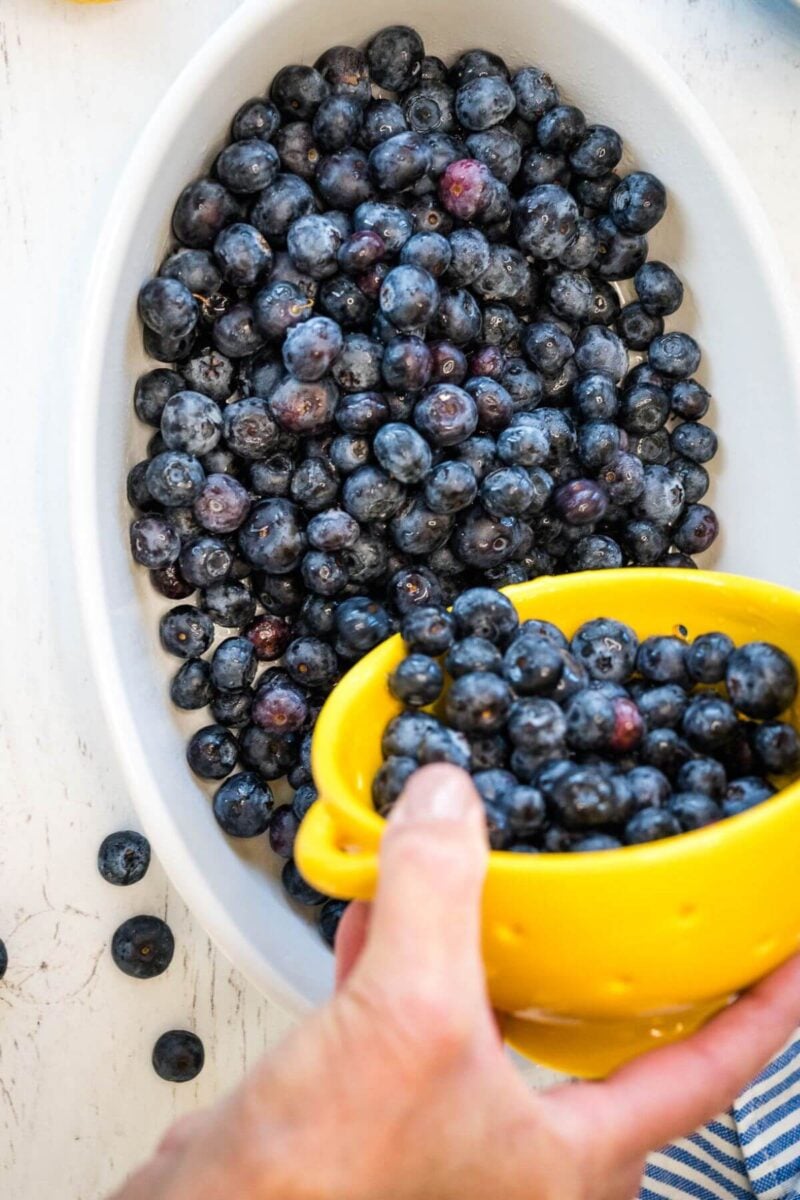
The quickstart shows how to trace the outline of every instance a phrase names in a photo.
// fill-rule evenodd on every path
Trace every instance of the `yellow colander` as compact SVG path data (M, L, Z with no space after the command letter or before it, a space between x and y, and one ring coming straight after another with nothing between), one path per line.
M489 991L508 1043L530 1058L571 1074L595 1078L654 1046L686 1036L741 991L789 957L800 944L800 782L763 805L709 828L652 844L587 854L522 855L492 852L483 897L483 952ZM295 849L300 870L313 885L335 897L371 899L378 875L378 848L385 821L372 808L369 785L381 760L380 743L384 726L401 708L387 690L387 676L405 654L399 636L374 649L345 676L324 705L313 738L312 767L320 797L303 822ZM629 623L640 636L685 631L689 638L711 630L725 630L737 643L753 639L773 641L800 663L800 594L768 583L710 572L656 569L626 569L542 579L505 589L523 619L535 617L554 622L570 636L585 620L606 615ZM798 724L797 705L787 718Z

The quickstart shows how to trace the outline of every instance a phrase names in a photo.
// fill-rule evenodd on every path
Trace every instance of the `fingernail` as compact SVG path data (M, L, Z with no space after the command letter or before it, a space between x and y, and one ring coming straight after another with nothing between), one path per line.
M466 775L455 768L423 769L413 776L392 812L390 820L393 824L429 821L456 821L465 819L476 804L472 786Z

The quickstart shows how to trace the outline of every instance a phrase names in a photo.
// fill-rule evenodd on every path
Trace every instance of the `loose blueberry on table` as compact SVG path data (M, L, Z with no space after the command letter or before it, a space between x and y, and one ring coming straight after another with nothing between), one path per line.
M156 1042L152 1054L153 1068L162 1079L172 1083L188 1082L195 1078L203 1068L205 1057L203 1044L199 1037L191 1031L181 1030L170 1030L161 1035Z
M129 830L112 833L105 838L98 851L98 869L103 879L112 884L120 886L128 886L141 880L148 870L151 854L149 841L142 834Z
M514 688L544 708L524 726L533 742L558 738L565 707L590 677L589 667L548 635L532 657L518 646L506 668L496 629L478 626L449 646L453 625L442 609L478 584L496 588L550 574L631 565L689 566L718 536L717 518L703 500L717 440L705 420L710 396L694 377L701 351L690 334L664 326L682 304L683 284L668 264L648 260L647 235L666 212L665 187L650 172L619 173L623 144L614 129L588 121L538 65L512 70L489 50L469 50L446 67L408 26L390 26L360 48L336 46L311 65L288 64L276 74L267 96L247 100L233 117L230 138L204 177L188 182L173 211L174 246L138 296L146 351L159 362L135 384L135 413L156 434L128 477L132 553L158 594L178 603L160 621L163 649L181 659L170 689L176 706L212 713L190 740L188 760L199 778L218 781L213 811L230 837L261 836L290 863L283 873L289 895L307 905L323 899L300 888L291 857L298 813L272 801L269 783L284 776L295 789L309 784L308 743L321 702L344 671L402 624L416 658L396 679L397 695L423 703L441 684L438 654L460 683L451 703L468 731L429 728L418 752L505 773L513 759L528 792L538 749L509 743L503 725ZM668 697L650 698L640 708L654 758L672 768L686 758ZM577 738L598 714L623 747L639 730L628 699L600 692L586 711L578 700L569 727ZM625 805L589 778L556 789L565 813L587 804ZM788 754L785 734L764 735L763 762ZM663 677L650 680L653 692L672 683L669 647L657 655ZM736 695L762 712L748 691L757 663L747 663ZM408 753L386 781L391 795L407 775ZM320 909L321 931L330 941L338 908ZM555 676L552 695L530 697L525 690ZM643 818L638 837L659 829L658 820ZM539 809L523 795L529 830ZM491 807L497 821L503 786L495 785ZM586 835L579 848L601 848L607 841ZM631 281L624 306L614 285ZM778 695L781 674L764 666ZM654 727L646 709L668 715ZM570 840L552 833L546 849ZM704 651L711 672L718 649Z
M376 810L386 817L412 774L427 762L445 761L468 769L484 803L492 848L517 852L593 852L655 841L701 828L759 805L776 793L776 784L800 772L800 738L792 725L778 719L796 699L799 684L795 665L781 649L765 641L736 646L726 634L714 631L696 636L654 635L640 641L633 629L618 620L599 618L584 623L569 640L562 631L541 619L521 622L509 598L484 586L461 592L449 613L435 604L415 610L400 622L406 654L387 680L389 691L404 707L387 725L382 738L383 761L371 786ZM749 749L746 755L734 752L741 741Z

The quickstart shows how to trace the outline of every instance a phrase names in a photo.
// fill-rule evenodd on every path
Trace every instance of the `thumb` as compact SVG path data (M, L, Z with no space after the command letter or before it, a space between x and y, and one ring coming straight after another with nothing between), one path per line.
M369 925L366 947L356 969L385 990L388 983L400 992L423 982L434 994L462 997L467 1005L485 997L485 982L480 950L481 893L488 860L486 826L481 801L467 773L450 765L432 764L414 773L390 816L381 847L379 882Z

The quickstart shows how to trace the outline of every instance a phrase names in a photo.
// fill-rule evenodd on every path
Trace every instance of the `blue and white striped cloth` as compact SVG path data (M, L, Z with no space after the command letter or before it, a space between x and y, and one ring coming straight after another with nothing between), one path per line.
M797 1034L736 1101L731 1110L687 1138L668 1146L649 1158L638 1200L752 1200L800 1200L800 1034Z

